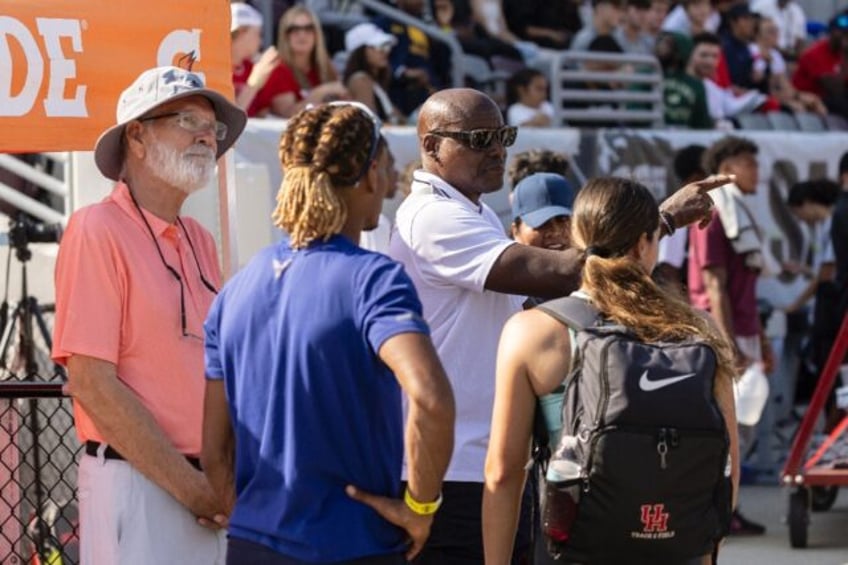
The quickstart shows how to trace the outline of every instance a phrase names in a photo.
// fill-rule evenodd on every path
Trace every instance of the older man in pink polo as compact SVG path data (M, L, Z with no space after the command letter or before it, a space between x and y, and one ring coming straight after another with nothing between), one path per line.
M159 67L145 72L119 97L116 125L102 134L95 147L95 161L102 174L116 182L113 192L101 202L73 213L59 251L56 270L56 310L53 359L67 366L77 431L84 448L79 470L81 562L88 564L225 563L224 508L199 467L204 381L202 324L222 278L212 235L194 220L178 215L186 196L207 185L213 175L216 161L235 141L247 121L243 112L219 94L206 88L198 75L175 67Z

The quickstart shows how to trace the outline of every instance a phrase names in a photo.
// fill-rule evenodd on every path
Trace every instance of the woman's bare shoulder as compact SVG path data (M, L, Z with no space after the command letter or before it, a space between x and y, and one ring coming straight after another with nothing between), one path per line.
M553 347L569 343L569 334L566 326L542 310L534 308L515 314L506 324L503 334L504 338L513 338L521 341L522 347L536 352Z

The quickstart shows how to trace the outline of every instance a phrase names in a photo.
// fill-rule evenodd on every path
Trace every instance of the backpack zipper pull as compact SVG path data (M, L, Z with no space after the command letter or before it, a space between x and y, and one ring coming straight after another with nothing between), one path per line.
M666 439L666 429L660 428L658 436L657 451L660 457L660 465L661 469L667 469L666 455L668 451L668 445Z

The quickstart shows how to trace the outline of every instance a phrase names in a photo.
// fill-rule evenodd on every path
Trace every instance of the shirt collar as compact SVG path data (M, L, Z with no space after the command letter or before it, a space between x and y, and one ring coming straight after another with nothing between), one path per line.
M128 185L124 181L119 181L115 186L112 192L107 198L115 203L140 226L146 230L143 219L139 214L140 209L154 234L158 237L176 234L177 230L176 224L169 223L141 207L137 208L133 201Z
M483 209L482 203L475 203L462 193L441 178L436 175L420 169L414 172L411 190L415 192L429 189L436 193L448 198L454 200L478 213L482 213Z

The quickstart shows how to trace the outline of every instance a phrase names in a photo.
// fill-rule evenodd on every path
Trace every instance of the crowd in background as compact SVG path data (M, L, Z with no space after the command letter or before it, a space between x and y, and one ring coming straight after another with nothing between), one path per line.
M567 50L595 52L608 60L581 63L584 70L623 75L650 72L649 68L620 62L623 55L655 56L662 73L664 124L673 127L703 129L740 127L738 116L756 112L846 117L848 110L842 61L848 45L848 14L836 13L828 23L808 22L802 7L795 0L560 0L556 2L504 0L397 0L388 4L421 24L421 28L364 9L358 4L311 1L302 3L272 2L280 20L266 23L256 8L237 1L232 7L232 44L233 76L239 104L251 117L274 116L289 118L308 103L340 99L361 100L387 123L414 123L418 107L429 94L452 85L452 65L464 65L466 86L482 88L478 65L506 87L493 93L511 124L529 127L561 126L550 100L552 66L558 54ZM588 80L568 87L592 91L617 91L636 89L625 80ZM453 61L449 46L428 34L433 28L455 36L464 54L461 61ZM262 47L262 26L273 26L276 44ZM611 106L588 100L574 107Z

